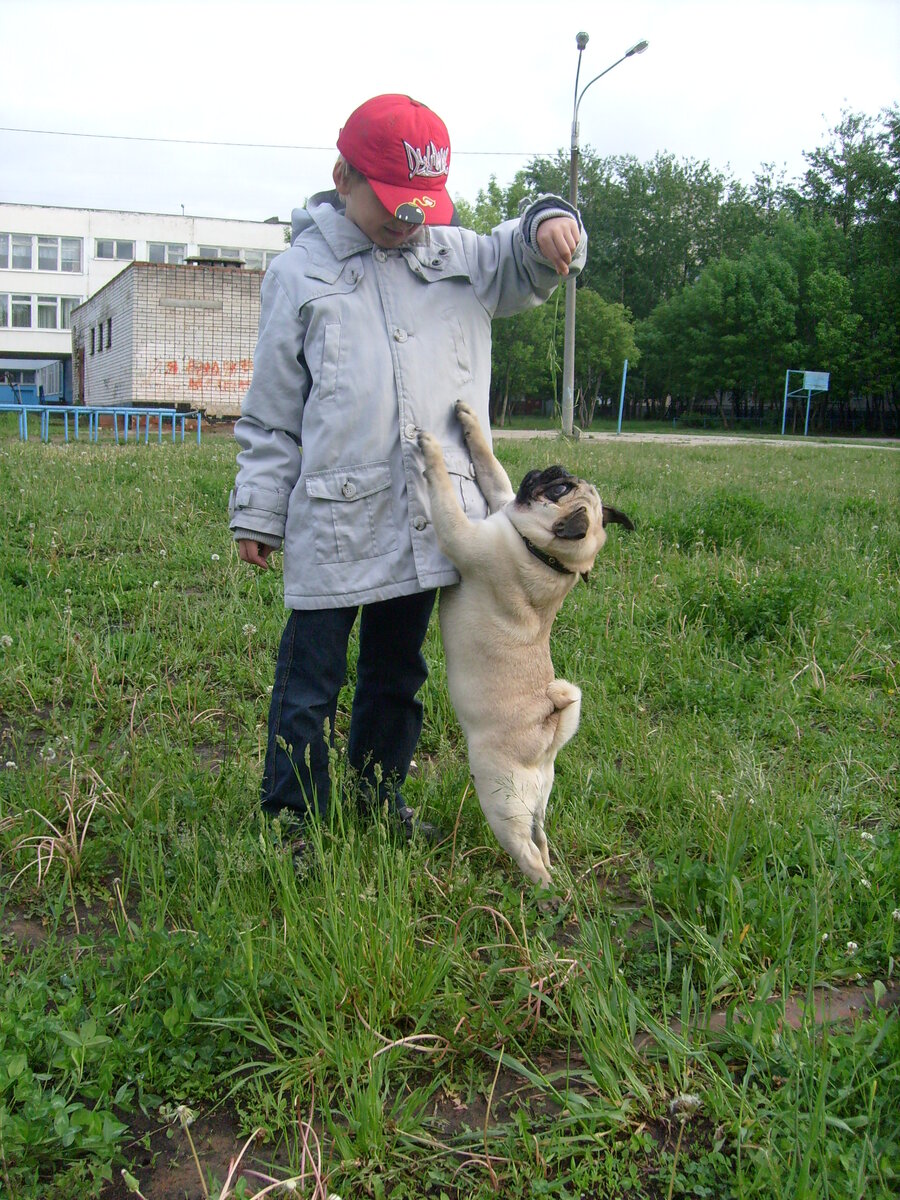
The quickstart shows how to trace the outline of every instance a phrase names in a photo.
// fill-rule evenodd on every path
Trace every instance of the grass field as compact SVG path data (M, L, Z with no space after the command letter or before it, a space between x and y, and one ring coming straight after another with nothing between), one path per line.
M898 704L900 515L897 454L862 448L499 443L511 476L562 458L636 521L634 535L614 530L590 580L569 597L553 630L556 671L585 690L581 731L559 757L548 825L558 878L556 905L543 904L494 844L468 786L465 749L449 705L436 626L429 632L425 727L408 801L454 833L438 848L399 845L386 821L366 826L337 802L303 874L259 821L256 802L273 657L284 621L278 571L259 576L238 562L225 525L235 446L223 436L198 446L21 445L10 428L0 442L0 872L3 910L0 1009L0 1196L22 1198L251 1196L269 1185L258 1175L227 1179L230 1159L258 1129L240 1164L278 1179L304 1175L293 1195L450 1200L528 1197L890 1198L900 1190ZM340 709L335 773L340 781L348 692Z

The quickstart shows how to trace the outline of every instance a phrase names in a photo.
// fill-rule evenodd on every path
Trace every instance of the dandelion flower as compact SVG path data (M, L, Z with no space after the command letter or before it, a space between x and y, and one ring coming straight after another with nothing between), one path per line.
M0 645L5 649L11 647L13 643L13 639L11 635L5 634L0 637Z
M242 630L245 635L249 637L257 632L256 626L249 623L243 624Z

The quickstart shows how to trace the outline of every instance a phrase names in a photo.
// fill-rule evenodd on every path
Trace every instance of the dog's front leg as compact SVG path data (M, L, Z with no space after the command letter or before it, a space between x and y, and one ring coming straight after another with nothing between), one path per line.
M425 473L431 505L431 515L439 546L461 572L470 559L474 549L475 535L474 528L461 507L445 464L441 443L427 431L420 431L418 440L425 462Z
M466 441L476 471L476 481L487 502L491 513L498 511L515 498L515 492L504 469L494 455L485 437L477 416L473 409L459 399L455 406L455 414L462 427Z

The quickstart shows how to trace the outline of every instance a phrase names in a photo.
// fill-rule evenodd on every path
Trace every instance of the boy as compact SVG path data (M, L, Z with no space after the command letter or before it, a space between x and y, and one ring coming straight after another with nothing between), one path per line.
M285 604L291 611L277 657L262 787L262 808L273 816L286 809L300 821L311 812L326 813L330 790L326 725L333 737L338 694L345 678L348 638L362 606L357 677L346 756L371 800L384 790L409 836L414 817L400 793L421 730L423 705L415 698L428 673L421 651L437 589L459 580L433 536L417 432L426 428L440 440L467 513L488 515L452 406L461 397L477 411L487 435L492 320L546 301L562 276L583 265L587 243L574 210L563 199L544 197L485 237L450 225L455 215L446 187L451 150L446 128L436 114L405 95L375 96L353 112L339 135L334 192L318 194L292 215L293 243L270 267L262 284L260 325L252 381L235 428L239 470L228 508L241 559L265 570L272 550L284 545Z

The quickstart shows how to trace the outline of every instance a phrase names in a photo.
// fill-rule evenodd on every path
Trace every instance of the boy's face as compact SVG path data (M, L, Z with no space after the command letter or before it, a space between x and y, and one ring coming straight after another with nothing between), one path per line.
M417 233L421 226L398 220L385 208L366 180L357 178L346 178L336 170L334 178L338 191L345 200L345 215L376 245L385 249L396 248L406 243Z

